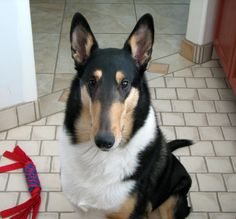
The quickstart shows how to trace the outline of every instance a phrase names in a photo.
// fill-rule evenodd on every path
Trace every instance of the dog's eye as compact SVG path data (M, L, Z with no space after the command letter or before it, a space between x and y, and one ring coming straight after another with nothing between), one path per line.
M122 80L121 84L121 88L124 89L127 87L128 87L129 83L128 81L124 79L125 80Z
M93 78L89 80L88 83L89 88L94 88L96 86L97 82L94 78Z

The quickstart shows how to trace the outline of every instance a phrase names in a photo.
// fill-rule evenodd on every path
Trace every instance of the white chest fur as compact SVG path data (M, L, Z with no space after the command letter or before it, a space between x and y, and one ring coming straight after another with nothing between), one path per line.
M132 189L135 182L131 181L132 180L124 182L121 180L134 172L138 165L138 153L143 150L152 141L156 134L156 121L154 111L152 107L150 107L148 116L143 127L139 129L134 136L124 148L116 148L115 150L108 152L103 152L90 142L77 145L71 145L67 135L64 130L60 141L61 153L61 159L62 183L63 189L66 195L73 204L86 211L90 209L100 209L108 212L110 211L117 210L122 203L127 199L129 193Z

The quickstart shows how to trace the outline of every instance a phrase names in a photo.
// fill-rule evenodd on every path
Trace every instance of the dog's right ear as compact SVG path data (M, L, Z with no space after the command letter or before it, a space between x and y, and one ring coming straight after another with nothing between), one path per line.
M93 34L87 21L83 15L79 13L76 13L73 17L71 25L70 33L70 37L71 47L72 57L74 60L76 64L81 65L85 64L87 60L93 51L98 48L98 45L96 40Z

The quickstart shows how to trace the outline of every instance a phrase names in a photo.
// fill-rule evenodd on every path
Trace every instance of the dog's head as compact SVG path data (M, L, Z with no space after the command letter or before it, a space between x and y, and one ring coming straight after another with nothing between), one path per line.
M74 60L77 71L77 76L71 89L71 94L68 102L67 111L68 115L70 104L77 106L79 115L73 125L74 133L77 142L83 142L93 140L97 146L103 150L107 150L126 144L134 131L134 118L135 110L140 99L142 87L144 72L151 57L152 48L154 40L154 26L152 16L147 14L140 18L132 32L125 43L123 49L100 49L87 21L80 13L76 13L73 18L71 26L70 37L72 57ZM77 94L79 98L75 98Z

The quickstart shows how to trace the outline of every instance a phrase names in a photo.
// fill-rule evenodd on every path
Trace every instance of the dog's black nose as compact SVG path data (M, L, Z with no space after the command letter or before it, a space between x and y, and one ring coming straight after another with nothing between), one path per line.
M98 132L96 136L95 137L95 142L98 147L103 150L107 150L111 148L114 144L115 143L115 139L113 135L114 134L112 134L108 132Z

